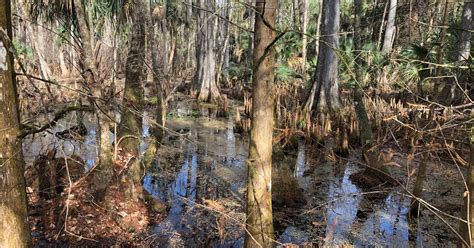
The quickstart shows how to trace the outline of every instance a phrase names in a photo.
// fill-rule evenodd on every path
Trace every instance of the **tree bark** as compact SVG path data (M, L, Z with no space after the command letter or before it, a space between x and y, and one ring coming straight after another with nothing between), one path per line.
M390 2L389 9L388 18L385 31L384 39L382 47L382 54L386 54L390 53L392 49L395 36L395 24L396 14L397 4L397 0L389 0Z
M220 40L219 38L218 64L217 77L217 81L219 84L223 69L228 68L229 62L229 26L228 21L224 20L218 20L219 24L219 34ZM226 1L220 6L221 10L221 16L228 18L229 11L230 7L230 1Z
M271 174L272 168L272 139L273 125L274 97L273 85L274 81L275 51L274 47L267 47L272 43L275 38L275 18L277 6L277 0L265 0L256 2L255 39L253 58L253 91L252 124L250 135L250 140L248 166L247 207L247 217L246 226L248 230L245 239L245 247L272 247L272 242L274 235L272 212Z
M361 49L362 45L360 36L362 32L361 27L362 3L362 0L354 0L354 12L355 26L353 40L354 38L354 46L355 70L355 74L356 84L354 90L354 103L356 114L358 119L359 125L360 140L363 147L367 149L371 147L372 143L373 137L371 126L363 100L363 92L362 85L363 81L361 64L362 65L361 53Z
M247 60L247 64L248 68L252 68L252 61L253 57L252 54L254 50L254 33L250 32L248 34L248 46L246 58ZM254 8L247 8L247 11L249 11L249 17L248 15L249 23L249 29L250 31L254 31L255 27L255 18L256 14ZM249 0L249 5L251 6L255 6L255 0Z
M110 128L114 121L114 113L110 109L113 104L113 87L107 86L100 90L100 93L95 95L99 96L106 102L97 102L97 106L101 109L97 110L98 123L100 127L98 131L99 144L99 165L94 172L93 177L93 193L96 200L101 201L104 199L105 193L112 179L114 173L113 164L114 166L113 153L113 147L110 140Z
M52 75L49 65L46 60L44 51L45 45L44 33L42 29L42 27L36 27L33 33L36 33L36 38L32 39L36 52L38 56L39 63L42 76L45 79L50 80L50 76Z
M197 79L197 83L200 87L198 98L198 102L207 102L216 103L220 101L220 93L217 85L216 76L217 67L215 50L216 34L216 17L212 14L215 10L215 2L212 0L200 0L200 7L209 11L202 11L199 16L201 20L200 40L199 42L200 46L197 52L202 53L197 56L198 60L197 71L198 75Z
M460 28L461 28L458 41L458 46L456 60L459 61L463 61L468 60L470 55L471 39L471 32L473 31L474 27L473 17L474 13L474 2L469 0L465 0L464 3L463 11Z
M435 82L433 88L433 92L435 95L442 94L437 97L442 100L443 104L448 104L450 103L450 99L442 99L445 98L449 98L449 93L447 92L438 92L441 84L442 80L441 76L443 68L439 67L436 67L435 72ZM447 30L445 27L440 30L439 45L437 48L437 56L436 60L438 64L442 64L443 56L443 48L445 45ZM443 11L442 26L446 26L448 24L449 4L449 0L445 0ZM444 88L448 91L449 91L451 87L442 87ZM440 10L442 6L440 5ZM442 98L439 97L444 97Z
M24 166L21 143L21 140L17 138L20 132L20 121L14 72L12 38L11 12L10 1L6 0L0 0L0 27L7 32L0 33L0 107L0 148L0 247L31 247L31 242L30 231L27 218L28 218L26 188L24 174Z
M92 23L87 24L87 18L84 9L84 7L81 0L74 0L74 12L76 16L78 24L77 28L81 39L82 47L82 55L81 59L83 60L83 64L82 73L88 70L91 70L95 77L98 75L97 69L95 61L95 51L94 47L92 43L92 33L90 33L91 28L90 30L89 26L92 26Z
M132 34L129 51L126 63L125 80L125 84L122 115L119 130L119 137L131 136L121 142L121 147L135 155L138 156L139 146L141 137L142 121L142 115L144 91L142 84L145 75L144 71L145 67L145 36L146 14L141 2L134 5L132 16L133 25L132 26Z
M161 26L166 16L163 16L154 22L151 11L151 6L147 6L147 23L148 27L147 38L148 45L147 49L149 49L151 53L153 81L154 81L156 97L157 97L157 104L156 121L159 126L155 128L153 132L157 140L155 141L161 142L164 135L164 129L166 117L166 103L164 97L163 84L166 80L166 76L161 73L159 61L158 62L159 56L158 50L156 39L155 25Z
M303 67L303 71L306 71L307 49L307 34L306 36L308 21L308 7L309 1L307 0L302 0L302 46L302 55Z
M319 111L323 111L337 112L342 106L339 93L339 84L337 74L338 58L335 50L338 48L338 34L340 19L340 0L336 0L332 1L328 0L323 0L322 9L322 19L320 29L321 36L320 37L321 41L319 48L317 66L315 73L312 80L312 87L307 99L305 106L306 110L316 109Z

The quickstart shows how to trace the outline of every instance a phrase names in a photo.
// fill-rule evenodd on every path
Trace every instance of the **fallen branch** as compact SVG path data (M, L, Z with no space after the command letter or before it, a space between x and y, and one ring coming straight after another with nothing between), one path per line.
M69 106L55 113L54 118L49 122L45 124L38 128L31 127L27 126L22 126L22 130L18 136L19 139L22 139L29 135L39 133L44 131L56 125L59 120L69 113L75 111L80 111L93 112L94 108L91 106Z

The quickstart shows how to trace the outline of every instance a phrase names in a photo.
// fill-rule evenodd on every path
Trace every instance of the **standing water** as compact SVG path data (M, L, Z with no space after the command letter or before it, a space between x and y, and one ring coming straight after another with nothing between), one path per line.
M152 243L157 247L243 247L245 213L246 159L248 152L248 142L246 138L233 133L233 118L220 119L212 118L206 113L199 118L184 106L178 106L178 110L167 123L168 127L182 135L167 135L159 149L152 167L147 171L143 181L145 189L155 197L166 203L169 209L165 219L153 227ZM274 151L273 187L274 222L279 243L292 243L300 245L314 244L332 246L351 244L358 247L375 246L398 246L405 247L416 245L434 246L436 244L454 245L452 239L435 238L427 229L411 234L406 216L409 208L410 200L397 192L402 192L399 188L388 189L384 192L364 192L351 182L350 176L362 169L353 163L322 162L314 153L315 149L300 142L297 151ZM90 166L94 164L97 156L96 145L96 135L97 125L94 116L84 118L88 133L81 141L57 139L54 133L70 127L74 121L73 117L65 119L47 133L26 139L23 147L26 161L31 164L35 157L53 144L64 150L66 155L77 154ZM145 140L149 133L145 118L144 132ZM145 141L142 145L142 153L148 147ZM447 232L445 227L437 229Z

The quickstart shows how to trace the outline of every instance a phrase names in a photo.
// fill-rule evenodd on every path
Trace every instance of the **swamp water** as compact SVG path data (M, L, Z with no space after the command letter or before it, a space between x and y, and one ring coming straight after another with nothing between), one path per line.
M178 105L166 125L182 136L167 135L159 149L152 167L145 175L143 183L146 190L169 206L169 210L165 219L153 227L152 243L157 247L242 247L243 243L245 216L246 159L248 146L247 139L233 132L233 117L218 119L212 117L212 110L201 111L198 115L187 107ZM316 151L301 142L296 151L278 151L274 156L273 184L274 220L279 243L292 243L304 246L312 243L320 245L335 246L350 244L360 247L407 247L411 246L446 247L455 245L452 235L446 235L449 230L444 226L438 231L446 234L444 238L438 238L436 233L425 227L410 231L406 215L409 208L410 200L397 192L402 191L397 188L391 189L375 200L355 186L348 177L362 168L350 163L318 163ZM84 160L89 168L94 164L97 155L96 142L97 125L93 116L86 116L85 122L88 132L83 141L62 140L55 138L54 133L70 127L75 122L73 117L64 119L48 133L27 138L24 143L23 149L26 162L31 164L36 156L55 143L62 147L66 155L77 154ZM149 136L147 120L145 117L144 126L144 141ZM143 153L148 146L145 141L141 148Z

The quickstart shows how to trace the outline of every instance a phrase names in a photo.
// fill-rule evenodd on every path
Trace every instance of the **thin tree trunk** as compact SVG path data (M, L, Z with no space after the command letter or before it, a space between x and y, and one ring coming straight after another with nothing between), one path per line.
M387 0L389 1L385 3L384 10L381 21L378 37L377 44L377 49L382 49L382 37L385 20L385 15L386 17L388 6L389 8L390 0Z
M474 183L474 125L471 125L470 130L470 161L466 180L468 189L465 189L468 193L464 200L463 218L471 223L470 227L465 223L461 223L460 232L464 239L472 248L474 244ZM462 247L467 247L463 244L461 244ZM474 116L471 115L472 119Z
M253 57L253 91L252 124L250 135L250 141L248 165L247 206L247 218L246 225L248 232L245 238L245 247L273 247L272 241L274 236L272 210L271 175L272 167L272 141L274 102L274 97L273 85L274 81L275 49L274 47L267 48L275 38L275 18L277 6L277 0L257 1L257 10L255 24L255 41Z
M36 31L37 36L33 41L34 46L37 53L41 72L43 78L49 80L51 75L52 74L49 66L45 58L44 50L45 46L44 38L44 34L43 30L39 30L43 28L37 27L35 31Z
M322 0L317 0L318 10L319 10L316 27L317 29L316 33L315 50L315 57L317 58L319 54L319 47L320 41L319 43L321 31L322 10Z
M225 21L219 20L219 32L220 36L218 49L219 49L218 55L219 53L219 55L217 75L217 82L219 83L224 68L227 68L228 64L228 53L229 47L228 49L229 43L229 26L227 21ZM221 14L223 17L227 17L229 12L230 5L230 1L226 1L228 2L223 3ZM227 60L227 65L226 62L226 58Z
M195 50L195 56L196 66L193 78L193 90L194 92L198 91L201 85L202 81L203 68L204 68L202 64L204 59L203 58L204 51L205 29L204 23L205 15L203 11L199 11L197 15L196 29L195 42L196 43ZM203 0L199 0L199 6L203 6L204 2Z
M440 35L440 42L437 51L437 60L436 60L438 64L442 64L443 54L443 48L445 44L446 35L447 33L447 29L442 27ZM442 80L440 77L442 72L442 68L440 67L436 67L435 72L435 77L436 77L434 86L433 91L434 94L437 95ZM442 26L446 26L448 21L448 17L449 9L448 11L449 5L449 0L445 0L443 16L442 22Z
M150 6L147 6L147 20L148 30L147 34L148 48L151 52L152 62L152 71L154 84L156 88L155 91L157 99L157 105L156 120L159 126L154 130L154 134L157 142L161 142L164 135L164 129L166 117L166 103L164 97L163 84L166 80L160 69L158 48L156 42L155 24L159 25L165 18L165 16L158 20L154 24Z
M168 73L171 74L173 70L173 63L176 51L177 41L177 36L176 31L177 33L176 26L175 28L172 22L171 23L170 32L170 36L171 46L169 50L168 67Z
M355 74L356 84L354 90L354 102L356 114L358 119L359 125L360 140L363 147L367 149L371 147L372 143L373 137L371 126L366 110L363 100L363 92L362 85L363 81L361 64L362 66L361 51L361 32L362 34L361 26L362 4L362 0L354 0L354 17L355 21L354 38L354 46L355 70Z
M308 15L308 4L309 4L308 0L302 0L302 54L303 68L303 72L307 71L306 70L307 50L307 38L306 31L307 33Z
M247 60L247 64L248 68L252 68L252 61L253 57L252 54L254 50L254 33L249 32L248 35L248 46L246 58ZM255 27L255 18L256 14L254 8L248 8L249 14L249 18L248 16L249 22L249 29L250 31L254 31ZM251 6L255 6L255 0L249 0L249 5Z
M0 83L0 120L0 247L31 247L31 242L30 231L27 218L28 218L26 188L24 174L24 165L21 144L21 140L17 139L20 129L20 120L14 72L12 37L12 30L10 1L6 0L0 0L0 26L9 35L5 38L5 32L0 37L0 74L1 78Z
M397 0L390 0L390 4L388 17L384 38L382 49L382 54L386 54L390 53L392 49L395 36L395 24L396 14L397 4Z

